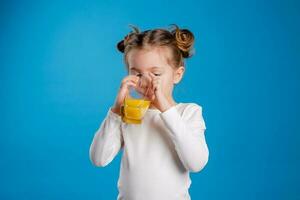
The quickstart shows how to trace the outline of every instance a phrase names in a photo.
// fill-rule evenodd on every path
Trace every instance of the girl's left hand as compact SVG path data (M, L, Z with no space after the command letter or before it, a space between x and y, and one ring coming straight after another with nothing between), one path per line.
M152 78L152 86L150 96L151 103L158 109L162 112L163 112L172 106L168 100L168 99L165 95L162 90L161 83L162 80L161 79L159 76L155 76L154 74L150 73L150 77Z

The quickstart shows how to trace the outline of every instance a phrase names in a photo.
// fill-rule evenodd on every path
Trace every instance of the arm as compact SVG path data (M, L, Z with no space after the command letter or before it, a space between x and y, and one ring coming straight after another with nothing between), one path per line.
M208 161L209 151L206 142L204 133L206 128L204 120L202 116L202 107L194 103L187 106L184 111L182 117L174 106L159 114L160 116L169 131L172 140L175 146L176 151L180 159L187 170L194 172L198 172L204 168Z
M112 161L124 144L123 139L121 132L121 127L122 121L121 116L113 112L112 113L111 107L110 107L104 120L101 124L100 128L97 130L93 138L89 151L90 160L91 160L93 164L99 167L103 167L107 165Z

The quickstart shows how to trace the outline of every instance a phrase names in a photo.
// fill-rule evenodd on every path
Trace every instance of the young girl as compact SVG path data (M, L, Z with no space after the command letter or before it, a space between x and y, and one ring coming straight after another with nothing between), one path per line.
M172 30L159 29L141 31L136 27L117 45L118 50L124 53L124 59L129 75L123 79L114 103L108 110L107 114L100 127L95 134L89 152L90 158L93 164L99 167L104 167L111 162L121 149L123 149L118 185L118 200L190 200L189 189L191 182L189 172L200 172L208 162L209 152L204 135L206 127L202 114L202 107L196 103L177 103L172 96L174 84L178 84L182 78L185 70L184 59L192 56L194 36L188 29L180 29L176 24ZM147 98L151 100L151 104L140 124L127 124L122 121L120 109L128 92L130 87L138 87L138 80L144 76L151 76L151 82L148 86Z

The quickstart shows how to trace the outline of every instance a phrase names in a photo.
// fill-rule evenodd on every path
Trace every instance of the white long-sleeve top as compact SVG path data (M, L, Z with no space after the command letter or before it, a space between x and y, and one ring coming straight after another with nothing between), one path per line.
M195 103L179 103L163 112L156 109L148 109L143 119L141 124L129 124L122 122L121 116L111 111L110 107L105 118L96 132L90 147L89 153L91 161L95 166L102 167L107 166L122 149L123 152L118 182L118 187L119 193L117 199L120 200L190 200L189 189L191 182L189 172L200 172L208 162L209 152L204 133L206 128L202 113L202 107Z

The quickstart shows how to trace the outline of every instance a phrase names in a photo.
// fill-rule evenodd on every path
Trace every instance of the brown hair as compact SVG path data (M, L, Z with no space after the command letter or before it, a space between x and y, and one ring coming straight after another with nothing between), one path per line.
M175 24L170 24L174 26L172 30L157 28L159 29L147 30L141 32L138 27L130 25L133 30L125 36L123 40L119 41L117 44L117 48L120 52L124 53L124 61L126 65L127 69L128 69L127 55L130 50L135 49L146 49L150 47L168 47L171 51L171 58L168 58L168 63L176 68L180 66L184 66L184 58L190 58L194 53L194 47L193 49L194 41L194 36L192 32L187 29L181 29Z

